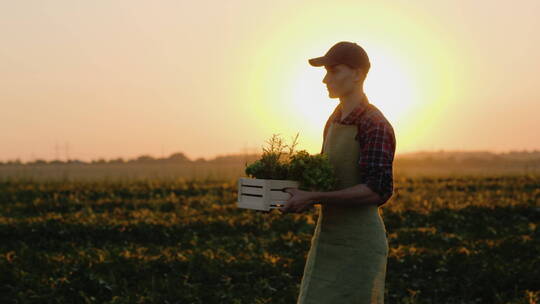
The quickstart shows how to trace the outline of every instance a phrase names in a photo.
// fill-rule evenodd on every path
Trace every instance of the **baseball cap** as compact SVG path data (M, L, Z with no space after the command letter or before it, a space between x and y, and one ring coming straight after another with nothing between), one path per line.
M370 62L367 54L364 49L357 44L352 42L342 41L337 43L329 49L325 55L320 57L314 58L308 60L311 65L317 67L326 65L329 66L337 64L345 64L353 68L365 68L367 71L370 67Z

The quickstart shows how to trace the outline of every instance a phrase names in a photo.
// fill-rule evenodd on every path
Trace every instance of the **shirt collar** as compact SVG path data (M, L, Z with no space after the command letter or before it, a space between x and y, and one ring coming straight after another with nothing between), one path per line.
M366 111L369 104L369 102L365 94L364 94L362 99L361 100L360 104L356 105L354 109L342 120L341 119L341 103L337 106L337 110L336 115L333 121L342 124L355 124L359 117Z

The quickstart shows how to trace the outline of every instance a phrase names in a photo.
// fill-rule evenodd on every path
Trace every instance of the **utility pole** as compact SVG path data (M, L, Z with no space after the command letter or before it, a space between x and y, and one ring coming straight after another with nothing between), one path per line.
M55 154L55 159L53 160L59 160L59 150L60 148L57 142L56 141L54 146Z
M70 158L69 155L69 141L66 141L65 144L65 152L66 162L68 162Z

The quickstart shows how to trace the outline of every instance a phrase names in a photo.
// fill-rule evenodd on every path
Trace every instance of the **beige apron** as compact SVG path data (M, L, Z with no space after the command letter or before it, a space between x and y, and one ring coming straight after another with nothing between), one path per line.
M326 205L323 201L312 240L305 267L297 303L302 304L319 303L323 304L370 303L384 303L384 291L388 249L385 227L377 205L350 205L346 206ZM346 125L332 122L328 130L328 134L325 138L322 151L328 155L330 161L333 165L338 182L337 190L347 188L361 183L358 163L360 155L359 143L355 139L357 132L357 125Z

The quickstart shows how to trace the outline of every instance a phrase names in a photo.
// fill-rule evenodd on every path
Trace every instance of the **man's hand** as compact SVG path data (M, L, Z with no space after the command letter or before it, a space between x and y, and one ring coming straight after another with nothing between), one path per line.
M308 209L313 206L312 192L307 191L303 191L296 188L285 188L284 191L292 195L291 196L284 206L279 208L280 211L284 213L292 212L296 212L300 213Z

